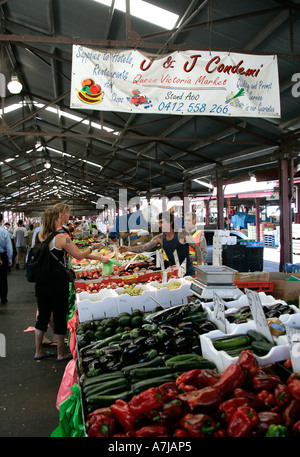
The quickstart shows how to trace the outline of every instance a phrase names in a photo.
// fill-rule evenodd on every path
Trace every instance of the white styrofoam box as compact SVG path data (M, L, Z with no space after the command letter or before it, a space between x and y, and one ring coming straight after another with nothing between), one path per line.
M118 310L117 297L107 297L98 302L92 302L88 300L84 300L77 303L78 314L80 323L91 320L96 320L108 317L118 317Z
M87 300L91 302L99 302L103 300L104 298L109 297L117 297L117 292L113 289L109 289L103 288L105 289L102 289L98 292L92 293L85 291L81 291L83 292L76 293L76 299L77 303L78 303L84 300L86 301Z
M160 303L162 307L167 307L174 306L182 304L186 304L188 302L187 297L192 294L191 289L190 291L191 281L187 278L175 278L171 279L165 283L152 282L149 284L156 289L156 300ZM170 289L166 286L168 286L175 282L176 283L180 282L181 286L176 289Z
M247 331L251 329L256 330L255 321L250 321L247 323L237 325L234 331L229 334L225 334L218 330L216 330L200 336L200 342L203 356L214 362L219 370L224 370L231 364L236 364L238 357L230 357L229 354L224 351L217 351L214 347L212 341L214 338L228 335L243 334L247 333ZM259 365L262 366L289 358L290 354L289 349L287 345L275 345L266 356L260 357L255 355Z
M126 293L121 293L127 290L120 287L115 289L117 295L117 299L118 309L119 313L124 312L132 312L133 309L140 309L146 312L151 310L157 306L156 289L149 284L143 284L135 286L143 291L142 295L133 296Z

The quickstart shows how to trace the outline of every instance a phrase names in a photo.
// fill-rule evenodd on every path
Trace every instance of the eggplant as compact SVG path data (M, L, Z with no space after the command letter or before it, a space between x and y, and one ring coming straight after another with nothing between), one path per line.
M213 322L208 320L199 326L199 334L204 334L214 330L217 330L218 328Z
M246 305L244 307L243 305L240 309L239 307L239 313L246 313L251 312L250 306Z
M282 313L278 310L267 310L269 311L265 313L265 316L268 318L279 317L281 314Z
M113 372L121 370L122 367L123 369L123 364L121 362L117 362L111 361L106 364L106 368L108 372Z
M132 343L124 349L124 350L121 357L121 361L125 364L137 361L140 355L141 355L142 349L140 345L137 345Z
M174 336L175 338L184 337L188 337L192 338L198 336L198 334L193 330L187 330L179 329L174 332Z
M132 345L132 339L127 339L119 343L119 346L123 349L124 349L130 345L131 343Z
M123 352L123 350L120 346L116 345L110 345L112 346L108 346L102 349L104 355L110 354L111 355L115 358L119 359L121 356Z
M198 344L194 345L191 349L191 353L194 353L199 355L202 356L202 349L200 344Z
M138 345L142 346L140 347L145 347L145 343L147 339L147 337L145 336L142 336L138 337L133 340L133 344Z
M148 337L145 341L145 346L147 349L151 349L153 348L155 349L159 348L159 341L154 337Z
M87 368L90 363L92 363L95 359L95 357L91 356L87 356L89 357L84 357L82 360L82 364L83 368Z
M169 353L173 354L175 350L175 339L169 339L163 342L163 346L165 353Z
M190 338L181 336L181 337L176 338L174 342L176 352L185 352L189 351L191 347L194 343Z
M173 336L175 329L173 326L165 324L161 325L160 324L159 329L160 329L167 333L169 336Z

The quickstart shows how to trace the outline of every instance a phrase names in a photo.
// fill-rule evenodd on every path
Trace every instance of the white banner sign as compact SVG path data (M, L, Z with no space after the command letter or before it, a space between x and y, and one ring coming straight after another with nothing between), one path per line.
M154 113L180 115L239 116L264 117L280 117L280 97L277 60L277 56L263 56L220 52L194 51L176 52L163 56L154 56L143 54L136 50L96 50L73 44L71 92L71 108L140 113Z

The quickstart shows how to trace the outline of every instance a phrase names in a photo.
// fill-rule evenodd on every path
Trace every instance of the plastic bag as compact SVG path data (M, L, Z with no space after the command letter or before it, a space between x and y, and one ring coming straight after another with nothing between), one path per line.
M114 269L114 265L121 266L121 263L113 259L111 259L108 263L104 264L103 263L102 270L102 276L111 275L113 273Z
M66 366L61 383L59 389L57 397L56 406L58 410L60 408L60 404L69 396L70 392L70 388L76 383L77 383L76 360L72 359Z
M82 416L81 406L80 389L78 384L74 384L71 389L71 394L60 404L59 411L59 424L57 428L52 432L51 437L84 437L85 435Z

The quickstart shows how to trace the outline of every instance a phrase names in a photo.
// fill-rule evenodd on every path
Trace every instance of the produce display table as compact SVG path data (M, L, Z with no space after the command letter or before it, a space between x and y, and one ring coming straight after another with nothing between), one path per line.
M291 365L289 344L285 330L270 342L257 329L245 296L234 303L225 303L227 334L220 331L214 309L193 295L190 290L191 278L178 278L171 269L167 282L162 282L162 272L156 272L156 278L149 277L153 272L143 272L122 285L123 277L115 275L90 281L76 280L75 311L70 322L70 348L75 359L69 368L77 376L76 389L73 385L71 395L62 397L60 411L61 423L53 436L63 436L63 421L69 422L69 436L105 437L238 437L291 436L300 434L300 407L299 380ZM275 298L260 290L259 295L268 325L279 322L284 327L300 328L300 309ZM65 411L74 411L75 416L67 418ZM67 382L73 377L68 373Z

